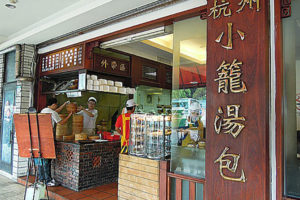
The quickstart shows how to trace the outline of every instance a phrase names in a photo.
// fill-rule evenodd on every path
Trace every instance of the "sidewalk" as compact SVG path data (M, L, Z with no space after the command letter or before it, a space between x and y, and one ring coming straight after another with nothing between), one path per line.
M24 186L5 177L1 175L0 176L0 199L11 200L23 200L24 198L24 192L25 188Z
M107 184L82 191L78 192L65 188L61 186L55 187L49 187L49 199L54 200L92 200L117 200L118 184L116 183L110 183L112 184ZM4 176L0 175L0 200L4 199L7 200L23 200L24 198L25 183L26 177L20 177L18 180L19 183L13 181L9 179ZM34 177L30 175L29 182L34 181Z

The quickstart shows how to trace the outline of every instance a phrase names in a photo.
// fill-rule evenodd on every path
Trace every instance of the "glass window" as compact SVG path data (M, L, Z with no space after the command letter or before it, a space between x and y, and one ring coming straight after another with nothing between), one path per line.
M142 68L142 75L143 79L157 80L157 70L156 68L143 65Z
M5 65L6 63L5 72L5 82L11 82L16 81L16 75L15 71L16 73L15 66L15 51L11 51L13 52L10 52L6 54L5 55Z
M205 178L205 146L206 92L206 21L196 17L174 23L173 42L173 52L172 107L172 124L171 171L175 173L181 174L198 178Z
M283 34L284 74L284 147L285 175L284 192L286 196L297 198L300 198L300 37L299 39L300 31L300 13L295 11L300 10L300 1L292 0L292 16L288 18L283 19Z

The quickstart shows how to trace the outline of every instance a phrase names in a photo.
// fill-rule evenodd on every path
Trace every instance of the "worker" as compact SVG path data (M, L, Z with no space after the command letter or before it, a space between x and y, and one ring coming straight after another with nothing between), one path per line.
M136 105L134 101L134 99L131 99L126 102L126 107L127 113L123 114L120 115L117 119L115 126L115 128L119 135L121 135L121 153L126 154L128 153L128 148L130 129L130 115L135 112Z
M203 124L201 120L200 111L201 106L200 105L198 102L195 102L191 104L190 110L190 114L187 119L188 123L188 127L185 129L184 130L184 137L180 139L182 140L181 142L182 146L194 147L198 147L199 146L198 142L206 140L204 138L204 129Z
M83 132L87 133L89 135L94 135L95 133L96 124L96 120L98 116L98 112L95 108L97 101L95 97L90 97L88 100L88 107L89 108L85 109L81 106L79 108L80 111L76 114L83 115Z
M51 114L52 124L53 130L55 130L55 124L57 123L61 125L65 124L72 115L73 114L71 111L65 119L61 119L59 115L57 114L69 103L68 101L63 104L59 107L58 106L57 99L55 98L52 98L48 99L47 104L45 108L41 110L41 113L47 113ZM44 182L45 182L47 186L55 186L57 185L54 179L52 179L51 174L51 163L52 159L45 159L41 158L43 159L35 159L35 162L38 167L39 177L39 181Z

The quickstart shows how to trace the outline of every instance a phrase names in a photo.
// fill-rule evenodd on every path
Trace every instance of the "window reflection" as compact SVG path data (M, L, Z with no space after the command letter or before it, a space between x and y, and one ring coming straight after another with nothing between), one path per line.
M172 105L172 131L171 164L171 170L172 172L200 178L205 178L205 137L206 115L206 21L202 20L198 17L174 23L173 42L173 62Z
M300 9L300 1L292 1L292 16L288 18L283 19L283 39L284 69L284 145L285 167L285 184L284 191L286 196L300 198L300 108L299 110L300 102L300 38L298 37L300 34L300 13L295 11Z

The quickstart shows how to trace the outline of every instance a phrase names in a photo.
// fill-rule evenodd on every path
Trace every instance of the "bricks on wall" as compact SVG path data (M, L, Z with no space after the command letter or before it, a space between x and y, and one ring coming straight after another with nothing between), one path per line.
M57 157L54 161L54 165L52 165L54 178L63 186L69 188L73 190L78 191L104 184L112 183L117 182L118 176L118 169L120 146L120 142L118 141L116 142L97 143L85 144L68 143L62 142L57 142L56 147Z
M19 76L22 77L34 77L34 74L36 66L36 55L35 46L33 45L23 44L21 45L20 60L20 66Z
M129 200L159 200L159 179L160 181L159 167L160 161L143 158L122 154L120 154L119 159L119 168L118 191L118 199Z

